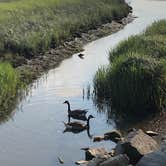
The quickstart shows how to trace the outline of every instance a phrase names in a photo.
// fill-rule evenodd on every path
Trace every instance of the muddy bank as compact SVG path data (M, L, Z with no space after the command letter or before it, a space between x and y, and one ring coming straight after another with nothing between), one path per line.
M69 41L64 42L63 44L53 49L51 49L45 53L40 55L38 55L33 58L29 60L25 59L22 59L17 61L18 67L16 68L21 74L21 78L24 82L28 82L28 83L37 78L43 73L54 67L58 66L62 61L63 60L70 57L74 54L83 51L83 46L87 43L116 32L124 28L125 25L133 21L134 17L130 14L128 16L120 20L115 20L110 23L104 24L96 29L90 30L86 33L76 34L80 37L75 37L75 38Z

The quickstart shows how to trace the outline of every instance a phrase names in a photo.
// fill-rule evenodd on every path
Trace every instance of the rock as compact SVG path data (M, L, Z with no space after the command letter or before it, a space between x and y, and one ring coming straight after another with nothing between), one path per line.
M165 135L161 137L161 140L164 142L166 142L166 135Z
M130 159L131 163L134 164L138 162L141 158L142 157L146 154L150 153L158 149L159 147L156 141L151 137L146 134L141 130L137 130L139 131L134 131L129 133L127 137L126 141L118 143L115 149L115 154L127 154L127 155Z
M109 139L113 141L113 142L117 142L116 143L122 139L122 136L120 132L116 130L113 130L113 131L105 133L104 136L105 140Z
M117 155L121 154L125 154L125 150L124 146L125 142L118 142L114 150L114 154Z
M104 140L104 136L97 136L93 138L93 142L99 142L103 140Z
M151 131L146 131L145 133L150 136L153 137L154 136L158 136L159 134L157 132Z
M161 151L158 151L154 152L147 154L143 157L141 159L136 165L137 166L166 166L166 154Z
M131 128L127 130L128 133L136 131L136 129L135 128Z
M84 147L86 148L81 148L81 150L87 151L91 148L88 147Z
M87 165L88 163L88 161L84 160L79 160L81 161L76 161L75 164L79 165L83 165L83 164Z
M162 152L164 152L166 155L166 143L162 143L161 146L161 148L160 148Z
M110 158L100 164L99 166L128 166L129 162L129 160L127 156L123 154L120 154L120 155L113 157Z
M103 158L107 158L111 156L110 155L109 152L104 149L106 148L88 148L90 149L86 150L85 154L86 152L86 160L91 160L96 157L100 157L99 156Z
M89 162L87 165L88 166L99 166L100 164L101 163L107 159L97 156L99 157L94 158L90 161Z
M111 152L108 153L112 156L110 157L113 157L115 156L115 149L112 149Z

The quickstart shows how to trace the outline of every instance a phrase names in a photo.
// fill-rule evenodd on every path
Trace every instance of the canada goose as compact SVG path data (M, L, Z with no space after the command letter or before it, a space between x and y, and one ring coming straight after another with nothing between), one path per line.
M66 130L70 130L73 131L71 130L78 131L82 131L86 129L89 129L89 125L90 119L95 118L91 115L90 114L87 120L87 124L82 123L77 121L75 122L64 123L66 127Z
M63 104L67 104L68 106L68 116L72 117L73 118L83 120L87 120L86 115L87 112L89 112L85 109L81 109L71 110L69 101L66 100Z

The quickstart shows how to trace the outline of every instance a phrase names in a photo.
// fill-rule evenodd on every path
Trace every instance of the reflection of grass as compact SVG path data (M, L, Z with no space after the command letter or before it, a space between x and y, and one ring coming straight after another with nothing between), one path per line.
M49 47L58 44L65 39L77 34L74 32L84 31L90 28L96 27L98 25L104 22L107 22L116 17L122 17L128 13L128 9L127 5L120 0L56 0L19 0L17 1L5 2L1 2L0 9L0 30L1 28L0 37L0 53L8 50L13 52L31 56L39 52L45 51Z
M166 21L162 20L153 24L151 27L147 28L146 32L140 35L131 37L128 40L121 42L119 46L113 50L110 54L110 66L106 67L103 69L99 69L95 76L94 83L96 96L99 98L102 97L103 98L109 97L112 101L112 105L117 111L130 114L148 114L149 112L162 110L166 105L166 41Z

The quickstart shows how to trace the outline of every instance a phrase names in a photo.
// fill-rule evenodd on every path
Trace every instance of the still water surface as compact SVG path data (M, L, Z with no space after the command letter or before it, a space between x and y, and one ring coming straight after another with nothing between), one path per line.
M108 120L107 108L103 108L102 111L97 108L88 94L86 88L92 86L93 77L98 68L102 65L108 64L108 53L110 49L115 47L118 43L132 35L140 33L152 22L159 19L166 18L166 1L134 0L129 2L134 10L134 15L139 17L129 24L122 30L114 34L90 43L84 47L85 60L78 58L77 54L74 55L69 59L63 61L60 66L50 71L34 83L31 89L31 94L26 97L19 105L12 118L0 125L0 163L4 166L51 166L60 165L57 160L57 157L62 157L65 163L64 166L69 166L74 165L74 161L84 158L84 153L79 148L90 146L90 147L101 146L111 149L115 145L112 141L97 143L93 143L92 139L89 137L86 131L78 134L68 133L63 133L64 127L63 121L67 121L67 107L61 103L66 99L70 101L72 105L72 108L85 108L89 109L88 114L93 114L96 118L91 121L90 134L94 136L103 134L105 132L116 128L116 124L110 114L109 118Z

